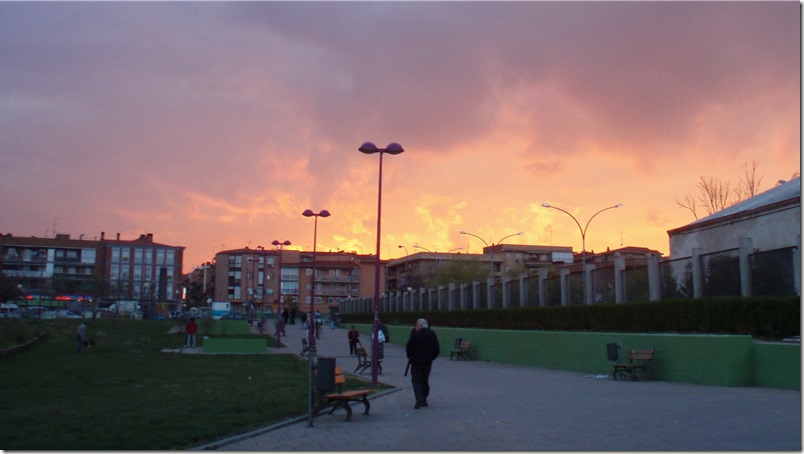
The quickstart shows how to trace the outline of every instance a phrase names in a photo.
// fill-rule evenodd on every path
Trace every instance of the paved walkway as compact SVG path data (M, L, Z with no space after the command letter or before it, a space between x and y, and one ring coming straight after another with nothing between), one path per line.
M372 398L370 415L362 415L362 405L355 405L351 422L344 422L345 412L341 410L315 417L313 427L308 427L306 416L196 448L244 451L492 451L500 450L665 451L778 451L802 451L801 392L797 391L757 388L718 387L656 381L620 381L579 373L476 361L450 361L447 356L439 358L433 366L429 407L414 410L414 399L409 377L403 377L406 360L403 346L386 344L381 381L399 388ZM318 343L318 355L336 358L337 364L347 373L353 371L358 360L349 356L346 329L331 330L327 327ZM270 353L299 354L304 333L298 325L287 325L286 349L268 348ZM449 352L453 339L440 338L443 352ZM363 376L370 379L368 370Z

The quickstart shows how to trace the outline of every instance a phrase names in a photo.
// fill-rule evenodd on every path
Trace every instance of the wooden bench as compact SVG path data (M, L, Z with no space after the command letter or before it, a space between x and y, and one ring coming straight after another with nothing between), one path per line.
M343 391L343 385L346 381L343 372L339 367L335 367L335 382L338 392L334 393L327 391L320 391L318 401L312 414L317 415L326 409L330 408L328 414L332 414L336 409L343 408L346 412L346 417L345 421L351 421L352 411L350 402L358 402L364 404L364 415L368 415L370 410L370 404L367 397L373 391L369 389L351 390Z
M630 349L627 356L628 360L628 364L613 364L614 370L613 377L616 381L619 375L620 378L629 378L632 380L638 380L637 372L647 372L650 378L655 379L654 375L651 368L651 362L654 356L655 349Z
M470 360L471 358L469 351L471 347L471 341L461 341L455 350L450 351L450 360L456 359L457 360L464 360L462 359Z
M371 367L372 363L370 358L365 349L359 344L356 347L356 355L358 360L358 364L353 373L361 373L367 369ZM381 375L382 371L382 360L378 360L378 371Z
M316 356L316 348L314 345L311 349L308 345L308 341L307 338L303 338L301 339L303 348L301 352L300 353L301 356L306 356L311 353Z

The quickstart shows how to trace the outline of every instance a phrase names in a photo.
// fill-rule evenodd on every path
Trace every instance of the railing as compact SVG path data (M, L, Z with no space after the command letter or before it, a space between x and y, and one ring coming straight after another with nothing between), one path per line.
M587 264L586 271L591 280L593 304L609 304L707 296L781 296L800 295L800 252L798 246L769 251L752 251L750 241L739 248L704 254L694 251L693 256L668 260L648 253L644 260L636 261L616 256L613 262ZM386 292L381 299L381 312L504 308L519 307L542 307L584 304L583 271L571 271L571 265L558 267L550 272L545 268L528 275L523 273L517 278L502 277L498 282L491 279L486 281L401 291ZM344 298L340 303L342 313L373 311L372 298Z

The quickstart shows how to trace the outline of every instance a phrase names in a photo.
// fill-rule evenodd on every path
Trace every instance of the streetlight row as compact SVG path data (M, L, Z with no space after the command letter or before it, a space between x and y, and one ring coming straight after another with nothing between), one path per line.
M382 164L383 154L397 155L403 153L404 149L400 144L393 142L384 148L378 148L373 142L365 142L357 149L363 154L379 154L378 191L377 228L375 263L374 308L374 315L372 351L371 386L378 387L378 335L380 320L380 280L381 224L382 194ZM327 217L331 215L326 209L316 213L307 208L302 214L306 217L314 217L313 270L311 278L310 307L310 315L314 314L315 293L315 279L317 228L318 217ZM309 365L308 414L308 427L313 425L312 403L313 395L313 356L312 351L308 355ZM308 345L311 349L315 344L313 332L314 325L311 320L308 333ZM581 230L582 235L584 263L585 263L585 242L586 228ZM459 233L476 237L489 247L488 243L481 237L465 231ZM503 237L498 240L498 244L510 237L524 234L524 232L520 232ZM543 203L543 207L559 209L572 216L571 214L562 209ZM592 218L606 209L619 207L623 204L618 204L595 213ZM414 247L432 252L426 248L414 243ZM407 247L400 245L399 248L404 248L407 256ZM464 249L457 248L447 252ZM591 217L586 226L588 228ZM279 242L275 240L274 245ZM580 226L576 219L576 223Z

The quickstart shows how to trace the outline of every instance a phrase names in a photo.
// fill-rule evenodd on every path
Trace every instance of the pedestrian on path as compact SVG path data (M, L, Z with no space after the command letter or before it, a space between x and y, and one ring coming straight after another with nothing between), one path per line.
M428 406L427 399L430 393L429 378L431 372L432 362L440 355L440 346L436 333L429 328L429 322L422 318L417 320L415 325L406 344L406 349L407 357L411 367L411 381L416 401L414 409Z
M349 347L350 355L356 354L356 350L359 339L359 333L356 329L355 326L351 326L351 327L347 334L349 343Z
M77 328L76 341L77 344L76 348L76 352L81 352L83 347L86 334L86 326L83 320Z
M185 329L186 336L185 345L186 348L196 348L196 342L197 324L194 317L191 317L186 326Z

